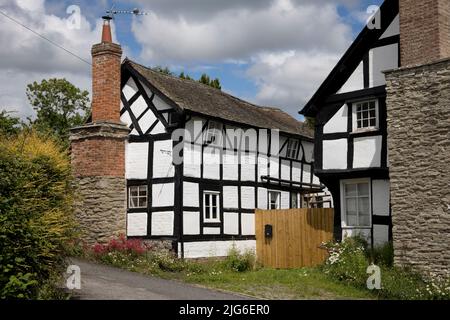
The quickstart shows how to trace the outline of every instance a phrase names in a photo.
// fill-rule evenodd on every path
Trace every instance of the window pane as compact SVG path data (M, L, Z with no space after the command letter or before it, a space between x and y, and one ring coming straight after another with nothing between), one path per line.
M357 194L357 188L356 184L345 184L345 196L349 197L350 196L356 196Z
M376 117L376 113L374 108L373 110L370 111L370 117L375 118Z
M370 121L370 125L371 127L375 127L376 125L376 119L371 119Z
M368 183L360 183L356 186L358 186L358 196L369 196L369 187Z
M139 198L139 207L146 207L147 199L146 197L141 197L143 198Z
M134 208L138 207L138 199L133 197L130 197L130 208Z
M130 196L133 197L137 197L138 195L138 191L137 187L130 187Z
M212 206L215 207L217 206L217 195L211 195L212 199Z
M355 198L349 198L351 199L346 199L346 211L347 215L355 215L356 217L357 211L357 199Z
M363 197L358 199L358 212L360 217L364 215L365 215L369 216L370 214L369 209L370 211L369 204L369 198L367 197Z
M364 128L368 127L368 120L364 119L363 122L362 128L363 127Z
M368 215L364 215L366 216L359 216L359 226L370 226L370 216Z
M357 216L355 215L347 215L347 225L350 226L357 226Z
M139 188L139 196L147 196L147 187L145 186L143 186Z

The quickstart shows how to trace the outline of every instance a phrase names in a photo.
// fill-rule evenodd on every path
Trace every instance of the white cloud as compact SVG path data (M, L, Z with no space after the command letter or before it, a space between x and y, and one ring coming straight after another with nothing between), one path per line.
M307 101L334 66L339 58L337 54L320 52L287 51L278 53L262 54L254 58L252 66L247 70L247 76L257 84L258 92L255 98L255 102L262 105L283 107L283 109L293 115L296 115L299 110Z
M1 32L0 43L0 108L17 111L22 117L35 115L33 111L29 105L25 93L26 85L31 82L51 77L65 78L84 89L90 90L90 76L91 68L89 64L83 62L14 22L0 15L0 28ZM67 22L68 14L65 18L46 13L44 0L35 1L21 0L2 0L0 4L0 9L14 19L19 21L33 30L67 49L85 60L90 61L90 49L93 43L98 42L101 32L101 20L96 21L96 25L92 26L82 15L80 29L69 28Z
M335 5L326 4L319 6L315 4L304 4L300 5L290 0L275 0L268 6L258 9L250 10L246 8L230 9L219 12L209 18L198 20L186 17L182 15L166 16L158 15L153 12L146 16L134 20L132 28L134 35L143 48L141 58L145 61L154 63L180 61L199 61L218 62L247 59L260 52L273 50L277 51L294 49L332 51L341 50L348 41L351 35L350 28L340 21Z
M132 27L135 37L142 46L141 59L147 64L220 63L248 63L247 77L257 85L258 93L250 99L261 104L281 107L294 116L325 78L351 41L352 33L350 24L345 23L339 15L337 8L338 4L353 6L357 4L358 0L326 1L318 0L314 1L274 0L263 1L264 5L251 1L240 5L234 1L227 5L212 1L207 9L207 13L194 15L189 9L184 7L172 15L164 11L165 7L159 2L160 15L156 9L150 15L134 20ZM172 5L180 1L171 0ZM195 5L198 1L187 1Z

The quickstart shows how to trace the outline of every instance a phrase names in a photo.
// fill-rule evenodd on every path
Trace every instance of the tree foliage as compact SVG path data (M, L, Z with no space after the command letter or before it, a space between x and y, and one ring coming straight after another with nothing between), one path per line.
M0 113L0 135L6 136L9 137L13 135L15 135L19 133L23 124L22 123L20 119L20 118L12 116L10 113L3 109Z
M204 73L204 75L203 73L198 81L200 83L205 84L214 88L221 90L221 84L219 79L218 78L212 79L208 75ZM166 75L175 76L175 74L167 67L157 66L152 68L152 70L159 72ZM187 80L191 80L195 81L195 79L194 79L183 71L177 76L181 79Z
M37 117L33 124L36 129L42 132L49 132L55 135L67 144L70 128L76 126L84 124L89 108L89 93L80 89L65 79L59 79L53 78L48 80L44 79L40 83L34 82L27 85L26 93L29 101L32 106L37 113Z

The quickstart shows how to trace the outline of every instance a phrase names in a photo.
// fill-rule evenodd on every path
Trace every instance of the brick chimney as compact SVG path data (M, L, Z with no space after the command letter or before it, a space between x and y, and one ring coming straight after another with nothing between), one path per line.
M399 0L400 20L401 58L402 66L418 65L427 63L450 57L450 0Z
M112 43L110 20L105 19L102 32L102 42L94 45L92 48L92 75L93 79L92 86L92 121L110 121L119 122L120 116L120 71L122 50L120 45Z
M87 243L106 242L113 236L122 233L126 233L126 191L125 168L125 142L128 136L129 130L127 126L120 122L121 68L121 57L122 51L120 45L112 43L110 19L106 18L103 27L101 43L93 45L92 50L92 122L79 127L71 129L71 155L72 171L76 181L78 199L76 204L75 213L84 234L83 238Z

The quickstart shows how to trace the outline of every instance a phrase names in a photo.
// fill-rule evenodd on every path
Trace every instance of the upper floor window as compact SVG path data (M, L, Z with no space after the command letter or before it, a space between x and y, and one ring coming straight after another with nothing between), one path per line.
M353 104L353 131L363 131L366 129L378 129L379 124L378 105L378 100L371 100L369 101L358 102Z
M287 158L296 159L297 157L298 150L299 146L299 141L295 139L289 139L287 145L287 152L286 154Z
M214 121L209 121L207 131L206 131L204 143L208 144L221 145L222 135L222 124Z
M203 205L203 214L204 222L220 222L220 211L219 209L220 205L220 192L206 191L204 192Z
M139 186L133 186L129 187L129 200L128 207L131 208L146 208L147 206L147 187L146 185L143 185Z

